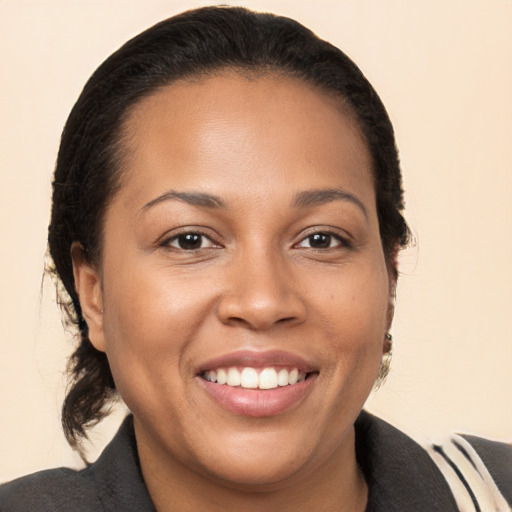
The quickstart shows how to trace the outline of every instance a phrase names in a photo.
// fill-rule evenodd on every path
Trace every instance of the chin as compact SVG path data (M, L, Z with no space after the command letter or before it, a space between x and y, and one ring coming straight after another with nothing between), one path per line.
M223 435L216 435L215 444L211 445L220 448L212 451L202 460L203 471L207 472L210 478L221 482L227 487L234 487L242 490L255 492L269 490L275 487L280 487L288 481L299 479L309 473L314 465L314 460L319 453L319 447L314 445L310 434L301 435L301 431L297 427L280 428L271 426L259 432L246 432L235 434L227 432Z
M222 483L225 487L234 488L247 492L265 492L282 487L288 481L292 481L299 477L304 471L304 464L297 460L282 460L269 457L259 457L255 460L237 459L224 460L213 466L209 465L208 471L210 479Z

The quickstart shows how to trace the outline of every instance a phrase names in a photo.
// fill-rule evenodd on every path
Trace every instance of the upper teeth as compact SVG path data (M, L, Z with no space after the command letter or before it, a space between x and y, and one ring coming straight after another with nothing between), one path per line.
M230 367L225 369L221 368L216 370L211 370L204 372L203 376L206 380L220 384L226 384L229 386L240 386L244 388L255 389L273 389L279 386L293 385L304 380L306 376L306 372L300 372L296 367L290 370L283 368L277 371L274 367L267 367L260 370L250 367L245 367L241 372L235 367Z

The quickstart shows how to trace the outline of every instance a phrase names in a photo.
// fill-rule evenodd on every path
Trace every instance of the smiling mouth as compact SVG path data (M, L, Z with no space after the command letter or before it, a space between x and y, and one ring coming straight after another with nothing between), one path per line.
M262 352L238 351L203 363L196 374L201 384L201 388L222 408L238 415L255 418L272 417L297 408L314 391L316 378L320 372L317 366L297 355L277 350Z
M222 385L247 389L252 389L269 390L287 386L293 386L303 381L308 377L309 373L295 368L283 368L267 367L261 368L245 367L242 369L235 367L226 367L213 370L206 370L200 375L204 380Z

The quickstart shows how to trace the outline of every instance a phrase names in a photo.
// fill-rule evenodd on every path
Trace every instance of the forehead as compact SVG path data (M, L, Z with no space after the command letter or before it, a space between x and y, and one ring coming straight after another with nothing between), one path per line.
M161 192L157 188L167 181L170 188L200 188L207 192L218 193L217 188L229 185L240 194L247 188L243 185L251 182L251 194L257 194L254 182L269 183L289 189L295 186L305 188L335 186L341 178L344 186L359 188L363 185L373 194L371 159L367 145L354 117L341 99L301 80L277 75L243 76L234 72L224 72L217 75L191 80L183 80L162 88L136 105L131 111L124 124L127 145L123 168L125 183L131 183L138 191L142 187L148 190L148 194ZM261 194L269 192L262 186Z

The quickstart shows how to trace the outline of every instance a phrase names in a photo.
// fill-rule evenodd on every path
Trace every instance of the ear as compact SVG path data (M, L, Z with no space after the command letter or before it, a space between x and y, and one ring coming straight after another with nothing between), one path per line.
M90 341L97 350L105 352L105 341L103 325L103 301L100 274L97 269L87 260L84 249L81 244L74 242L71 247L71 255L73 266L73 270L75 285L75 289L78 295L83 317L87 324Z
M386 316L386 328L388 332L391 327L393 319L395 308L395 299L397 282L398 274L398 255L400 247L398 242L396 242L390 255L388 262L388 291L389 289L388 298L388 306Z

